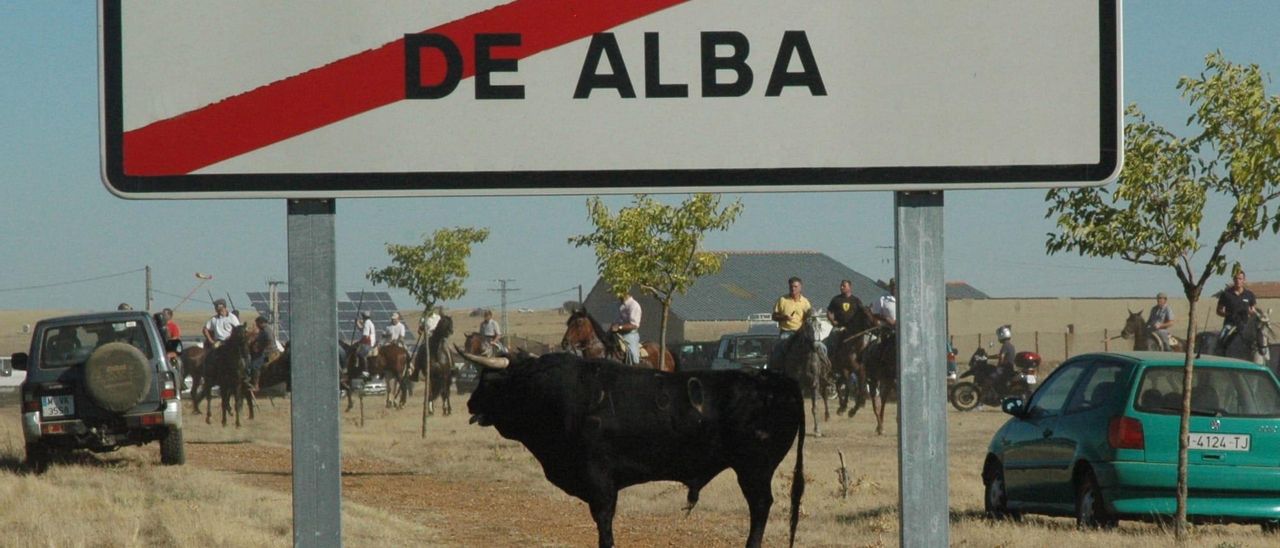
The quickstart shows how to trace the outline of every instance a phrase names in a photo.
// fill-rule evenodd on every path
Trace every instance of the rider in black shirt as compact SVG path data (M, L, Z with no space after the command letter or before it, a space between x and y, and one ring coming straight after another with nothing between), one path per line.
M852 294L851 281L846 279L840 282L840 293L833 297L830 301L827 308L827 318L832 324L834 328L828 338L827 344L831 350L837 350L838 345L842 342L840 338L847 335L844 331L849 325L857 312L862 306L862 301Z
M1246 275L1242 269L1237 269L1233 277L1233 283L1220 294L1217 307L1217 315L1223 318L1223 328L1219 335L1218 344L1219 354L1224 354L1230 341L1248 321L1256 306L1257 300L1253 292L1245 287Z

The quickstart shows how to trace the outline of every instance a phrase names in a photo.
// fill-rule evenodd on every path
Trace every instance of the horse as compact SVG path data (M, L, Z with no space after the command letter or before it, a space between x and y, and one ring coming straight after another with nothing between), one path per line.
M287 342L284 347L284 351L277 354L265 364L263 366L259 374L259 383L260 387L264 388L283 383L286 383L286 391L291 391L291 373L290 346Z
M1244 325L1238 328L1236 335L1231 337L1224 352L1219 354L1218 334L1213 332L1201 332L1197 337L1198 347L1201 353L1226 356L1265 365L1269 364L1270 354L1269 350L1270 340L1276 336L1269 320L1270 311L1265 312L1255 311Z
M181 370L184 375L189 375L192 379L192 384L190 388L190 394L192 398L194 412L200 415L199 404L202 398L200 390L204 375L203 366L205 351L203 347L193 345L183 349L179 356L181 364Z
M240 325L233 328L230 336L218 346L207 351L204 358L204 380L201 393L201 399L210 399L212 386L219 386L221 396L222 424L225 428L227 421L227 415L232 411L230 401L234 396L235 402L235 427L241 427L240 413L245 399L249 400L249 418L254 419L255 407L251 394L251 388L246 384L245 377L249 353L249 340L244 326ZM206 424L211 424L212 405L206 405Z
M1137 351L1156 350L1161 350L1162 346L1160 338L1148 325L1143 316L1143 312L1140 310L1136 312L1129 311L1123 328L1118 337L1128 340L1133 339L1133 350ZM1169 339L1170 351L1179 351L1183 348L1182 341L1171 335Z
M386 408L403 408L407 402L408 390L411 380L409 353L405 348L396 344L388 344L380 347L377 355L370 358L371 373L380 375L387 381Z
M442 402L442 413L449 416L452 411L450 395L453 378L452 355L446 340L453 334L453 325L451 317L443 315L428 339L421 341L414 357L414 370L417 375L426 370L429 381L429 389L426 395L427 399L428 414L434 414L434 401L438 396ZM478 337L469 337L467 343L480 346ZM470 340L476 339L475 344Z
M866 369L860 355L872 337L870 332L874 325L874 319L868 306L859 306L842 330L836 332L829 353L832 369L833 381L839 401L838 414L842 414L848 408L848 416L853 417L865 404L867 394L866 385ZM848 405L851 394L856 399L852 409Z
M783 347L768 364L770 369L779 370L799 382L803 395L811 399L811 412L814 428L814 436L821 436L816 407L818 400L822 401L824 408L824 420L830 420L829 404L825 395L831 382L831 362L819 346L821 342L817 337L817 317L810 317L801 328L786 340L779 343Z
M561 348L565 351L587 358L605 358L624 363L627 361L627 354L620 341L620 337L605 330L600 323L584 309L576 309L566 322L566 330L561 342ZM640 363L634 365L673 373L677 369L673 354L668 350L659 348L658 344L651 341L641 342L640 355ZM608 334L603 337L599 334Z
M877 435L882 435L886 400L896 391L898 374L896 332L892 326L880 326L875 330L876 338L867 344L861 355L866 372L866 387L872 399L872 405L877 424L876 429Z

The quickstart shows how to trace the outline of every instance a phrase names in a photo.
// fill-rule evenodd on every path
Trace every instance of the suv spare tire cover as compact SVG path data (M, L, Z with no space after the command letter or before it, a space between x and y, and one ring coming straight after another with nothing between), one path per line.
M126 343L120 342L113 342L102 345L95 350L85 365L85 388L89 395L95 402L106 410L119 413L129 410L142 400L147 393L152 381L152 375L147 358L140 350Z

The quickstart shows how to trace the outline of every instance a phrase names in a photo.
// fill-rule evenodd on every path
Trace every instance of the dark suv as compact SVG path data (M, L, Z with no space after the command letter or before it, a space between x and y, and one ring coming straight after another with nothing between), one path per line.
M35 327L29 352L12 355L12 367L28 372L21 388L22 422L28 465L41 472L58 453L84 448L98 453L159 440L161 463L171 466L185 462L177 374L166 360L160 334L150 317L140 310L73 315L42 320Z

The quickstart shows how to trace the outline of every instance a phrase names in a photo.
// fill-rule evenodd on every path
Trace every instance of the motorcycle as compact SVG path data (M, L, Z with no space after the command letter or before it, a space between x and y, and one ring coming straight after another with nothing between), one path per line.
M1037 384L1037 371L1042 361L1040 356L1033 352L1019 352L1014 356L1015 374L1004 383L998 383L997 366L983 348L977 348L969 361L969 368L949 390L949 401L958 411L970 411L980 404L999 406L1003 398L1013 396L1022 397L1025 401L1029 399ZM970 377L973 380L962 380Z

